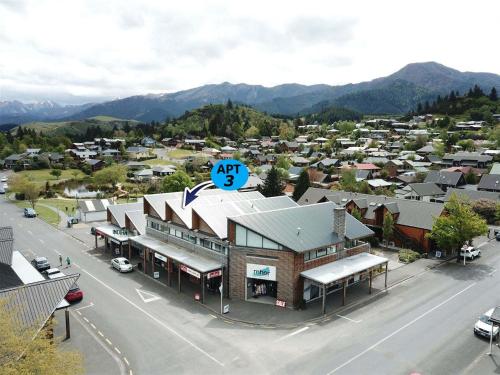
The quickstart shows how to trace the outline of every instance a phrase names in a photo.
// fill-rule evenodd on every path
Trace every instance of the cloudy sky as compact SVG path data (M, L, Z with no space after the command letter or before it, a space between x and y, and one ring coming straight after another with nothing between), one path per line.
M35 0L0 0L0 100L20 99L25 101L47 99L68 103L107 99L139 94L171 92L211 83L224 82L258 84L270 86L287 82L341 84L363 81L390 74L411 62L435 61L463 71L485 71L500 74L498 16L500 12L500 2L495 0L455 1L421 0L412 2L399 0L333 1L183 1L73 0L69 1Z

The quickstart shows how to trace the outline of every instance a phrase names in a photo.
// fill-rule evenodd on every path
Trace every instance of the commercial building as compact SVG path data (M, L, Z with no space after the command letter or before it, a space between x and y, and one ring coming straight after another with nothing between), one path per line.
M145 218L145 231L134 236L130 223L115 217L123 215L129 218L132 211L138 213L138 204L120 209L119 205L108 208L108 226L96 228L97 232L121 243L120 253L130 258L137 257L139 269L168 286L181 290L188 286L190 290L195 289L202 303L207 292L219 293L219 286L223 284L223 292L226 297L237 299L270 303L288 307L298 307L305 303L326 297L328 293L343 289L355 283L371 279L375 270L381 270L381 265L387 264L387 259L369 254L370 245L360 240L374 234L370 229L347 213L344 207L331 202L326 202L308 206L300 206L287 196L266 198L259 192L231 192L214 189L200 192L199 197L186 208L182 208L182 193L172 193L145 195L143 203L143 214ZM113 228L121 228L125 231L120 233L113 235ZM340 268L323 268L337 262ZM125 240L130 250L126 252ZM366 257L357 255L367 253Z

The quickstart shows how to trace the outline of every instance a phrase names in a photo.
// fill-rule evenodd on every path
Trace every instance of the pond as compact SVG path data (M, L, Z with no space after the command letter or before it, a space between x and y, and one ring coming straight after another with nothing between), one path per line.
M66 186L64 189L64 193L63 193L66 197L73 198L96 198L98 194L102 193L98 190L96 191L88 190L86 186L87 185L79 185L77 186Z

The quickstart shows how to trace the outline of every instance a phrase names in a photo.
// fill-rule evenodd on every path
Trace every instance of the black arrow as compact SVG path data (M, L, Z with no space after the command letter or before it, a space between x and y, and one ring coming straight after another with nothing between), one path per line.
M208 181L200 183L191 189L187 187L185 188L183 196L183 201L182 208L184 208L194 201L198 196L197 194L202 190L214 185L212 181Z

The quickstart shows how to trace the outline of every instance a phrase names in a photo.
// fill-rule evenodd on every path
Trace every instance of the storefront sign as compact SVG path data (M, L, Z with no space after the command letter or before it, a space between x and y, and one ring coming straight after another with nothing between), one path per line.
M127 236L128 235L128 231L126 229L122 229L116 230L114 228L113 233L114 234Z
M276 306L285 308L286 306L286 301L278 300L277 298L276 302Z
M180 269L185 272L197 278L199 278L201 277L200 273L196 271L191 269L188 267L184 265L180 265Z
M265 265L251 264L247 263L247 278L261 279L266 280L276 281L276 267L274 266Z
M222 274L222 270L218 270L214 271L207 273L207 279L209 279L221 276Z
M225 314L229 313L229 303L228 305L224 305L223 310L223 314Z
M155 252L155 258L156 258L164 262L167 262L167 257L164 256L160 254Z
M155 272L154 271L153 276L155 279L159 279L160 275L159 276L159 272Z

